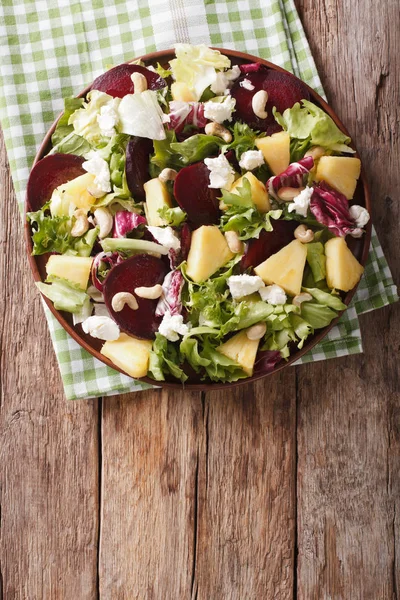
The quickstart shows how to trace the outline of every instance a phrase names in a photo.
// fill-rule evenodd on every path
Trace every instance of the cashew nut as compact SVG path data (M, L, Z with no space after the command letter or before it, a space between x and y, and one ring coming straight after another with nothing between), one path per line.
M131 79L134 85L134 93L140 93L147 90L148 89L146 77L142 74L137 72L135 72L131 74Z
M222 139L227 143L230 143L232 140L232 135L229 130L222 125L218 123L214 122L209 122L205 127L205 135L211 135L216 136Z
M94 215L96 224L99 228L99 238L102 239L106 237L110 232L112 228L113 224L113 218L111 214L106 207L100 207L94 210Z
M250 340L259 340L265 335L267 327L265 322L260 322L247 329L246 334L247 338Z
M304 187L297 188L289 187L283 187L278 190L277 194L279 199L286 202L290 202L291 201L305 189Z
M151 287L141 287L135 288L134 292L138 296L142 298L151 299L156 299L160 297L162 293L162 286L159 284L157 284Z
M269 113L265 110L268 99L268 93L264 90L260 90L254 94L252 100L252 108L255 115L261 119L266 119Z
M308 243L314 240L314 233L311 229L307 229L306 225L302 224L295 229L294 233L294 237L297 239L302 243Z
M132 310L138 310L138 304L136 299L131 293L127 292L119 292L113 296L111 303L112 307L115 312L119 312L123 309L126 303Z
M325 154L325 149L321 146L313 146L305 153L305 157L309 157L310 156L315 160L319 159L321 157Z
M177 176L177 172L175 169L169 168L164 168L161 172L158 177L159 180L165 183L165 182L169 181L173 181L175 180Z
M311 294L307 293L302 293L300 294L295 296L292 301L292 304L298 307L300 307L301 303L312 300L312 298Z
M232 252L236 254L242 254L244 250L244 246L243 242L239 239L237 232L233 231L228 231L226 232L225 233L225 238L227 242L228 246L231 251Z
M84 209L77 209L73 214L76 220L71 230L71 235L74 237L79 237L83 235L87 232L89 228L89 224L86 212Z

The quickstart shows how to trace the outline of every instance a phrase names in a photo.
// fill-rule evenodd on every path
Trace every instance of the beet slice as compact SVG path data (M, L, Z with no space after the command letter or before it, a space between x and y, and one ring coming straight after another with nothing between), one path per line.
M122 64L113 68L96 78L91 87L92 90L97 90L108 94L114 97L121 98L128 94L134 93L134 85L131 78L131 74L135 72L141 73L146 77L148 89L153 90L157 90L166 86L166 81L156 73L153 72L144 67L137 65Z
M220 190L209 188L209 171L204 162L199 162L181 169L176 177L174 185L174 195L177 202L182 209L187 213L189 221L196 226L216 224L219 219L219 203L217 197L221 195Z
M54 190L59 186L87 172L82 167L84 158L71 154L54 154L45 157L35 165L30 174L27 186L27 206L29 211L37 211L50 199Z
M167 272L167 267L161 259L147 254L138 254L117 265L110 271L103 284L103 292L106 305L113 318L122 331L143 339L153 339L161 321L161 317L156 317L155 312L158 299L153 300L140 298L134 294L135 288L143 286L150 287L162 283ZM133 310L126 305L120 312L115 312L112 308L112 297L119 292L128 292L136 296L138 304L138 310Z
M238 78L235 82L231 90L231 94L236 100L235 112L233 114L234 119L243 121L253 128L271 134L282 129L275 120L272 111L273 106L281 113L303 99L309 99L309 93L306 87L296 78L290 74L271 70L261 65L257 70L248 72ZM268 114L267 119L261 119L255 115L252 106L252 99L255 93L262 89L266 90L268 94L268 101L266 107ZM239 84L245 79L249 80L254 87L254 90L248 90Z
M191 242L192 232L190 226L185 222L182 226L180 234L181 243L180 258L182 260L186 260L188 256L190 248Z
M262 230L258 239L253 239L248 242L246 249L240 264L240 268L242 272L251 267L253 268L267 259L288 244L294 239L294 231L298 225L297 221L273 220L273 231L269 232Z
M153 141L149 139L133 136L127 144L126 153L126 172L127 184L130 191L135 200L145 200L145 192L143 186L150 178L149 169L150 154L153 152Z

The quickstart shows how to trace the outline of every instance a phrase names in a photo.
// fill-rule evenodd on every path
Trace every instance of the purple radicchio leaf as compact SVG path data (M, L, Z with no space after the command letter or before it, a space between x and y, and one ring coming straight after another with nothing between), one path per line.
M199 102L193 102L171 101L169 105L170 109L168 128L173 130L177 133L181 132L186 125L190 124L200 129L205 127L207 120L204 116L204 104Z
M99 276L99 269L101 265L105 265L108 267L107 271L111 270L115 265L119 264L123 260L117 252L112 253L110 252L101 252L94 257L91 269L91 275L92 283L95 288L101 292L103 291L103 286L104 278L101 279Z
M302 159L297 162L290 164L287 169L280 174L269 178L267 182L268 194L276 200L279 200L277 193L280 188L285 187L291 187L296 188L303 187L306 178L314 165L314 159L310 156Z
M264 66L260 64L262 63L251 63L247 64L244 64L239 66L241 73L245 74L259 71Z
M348 200L344 195L330 187L326 182L322 181L318 184L314 185L313 192L310 203L310 210L318 222L326 226L334 235L344 237L349 234L355 237L361 237L363 230L356 225L350 214Z
M115 215L114 219L113 238L122 238L142 224L146 224L147 223L146 219L142 216L132 212L128 211L118 211Z
M279 351L265 350L267 351L260 351L257 355L257 359L255 363L255 374L264 373L268 373L274 370L275 366L281 361L282 357Z
M166 276L162 285L162 294L157 305L155 314L158 316L162 316L168 312L172 315L180 314L182 310L181 294L184 283L184 279L181 271L177 270L168 273Z

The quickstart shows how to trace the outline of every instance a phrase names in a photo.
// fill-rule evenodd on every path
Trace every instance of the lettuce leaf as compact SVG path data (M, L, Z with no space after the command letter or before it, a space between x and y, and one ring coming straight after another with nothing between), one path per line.
M82 290L71 282L63 279L58 279L50 283L36 282L36 285L43 295L44 295L52 301L56 309L72 313L78 313L83 310L84 306L90 299L86 292Z
M278 220L282 214L282 210L273 210L266 213L260 213L255 207L237 206L231 206L221 215L220 226L223 231L236 231L240 239L244 241L254 238L258 238L262 230L273 231L273 226L271 219Z
M201 134L196 134L179 143L175 142L171 143L170 147L172 151L180 156L181 166L190 164L201 161L205 158L213 154L217 153L219 147L224 144L223 140L216 136Z
M84 137L89 143L98 143L102 137L101 130L97 118L100 113L101 107L110 104L117 106L119 102L119 99L115 99L107 94L97 90L93 90L87 93L86 101L82 102L82 107L77 109L69 116L68 125L72 125L75 134Z
M166 138L163 122L164 114L158 101L156 92L152 90L147 90L137 94L128 94L124 96L119 104L118 111L120 122L120 129L122 133L147 138L153 140L162 140Z
M342 301L340 297L332 292L326 292L318 288L305 288L304 286L303 291L308 293L312 295L319 304L326 306L334 310L338 311L345 310L347 307Z
M218 50L214 50L203 44L196 46L184 43L175 44L175 52L176 58L170 61L170 67L175 81L185 83L193 93L196 100L200 100L204 91L216 81L216 70L230 68L230 62L229 58L221 54Z
M182 364L183 360L179 355L179 347L172 342L168 341L163 335L157 333L150 352L149 369L149 376L158 381L165 381L165 374L170 374L183 382L187 380L188 377L179 365Z
M329 325L331 321L337 317L337 313L333 310L327 306L314 302L303 302L301 306L301 316L312 328L317 329L323 328Z
M72 114L77 110L81 108L84 102L83 98L68 97L64 99L64 112L61 116L57 123L57 125L51 139L53 146L55 146L58 144L67 136L74 130L73 125L69 124L69 119Z
M237 160L239 161L243 153L249 150L253 150L255 146L255 142L256 138L261 137L261 133L249 127L246 123L242 123L238 121L234 125L232 131L233 139L231 143L227 145L223 150L225 152L229 150L234 150L236 155Z
M324 245L320 242L313 242L306 244L307 254L307 261L311 269L315 282L317 282L326 279L326 259L324 251Z
M281 115L274 106L273 111L275 119L291 137L300 140L308 140L312 145L319 146L338 152L352 153L356 152L347 145L351 142L351 138L344 134L336 125L329 115L310 101L302 100L302 108L298 102L291 108L285 110Z
M166 205L159 209L158 208L158 213L162 219L166 222L166 224L173 227L177 227L185 221L187 217L186 213L179 207L175 207L171 208Z
M158 176L161 171L166 167L177 169L182 168L182 163L179 155L174 152L170 145L176 142L176 135L174 130L166 130L166 138L163 140L154 140L153 144L154 146L154 154L150 161L150 175L154 177Z

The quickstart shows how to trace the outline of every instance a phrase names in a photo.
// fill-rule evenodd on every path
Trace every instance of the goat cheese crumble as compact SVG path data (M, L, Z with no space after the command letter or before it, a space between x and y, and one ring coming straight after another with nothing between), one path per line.
M251 82L249 79L246 78L242 80L239 85L245 89L249 91L253 91L255 88L255 87Z
M362 228L368 223L370 219L370 215L367 209L359 205L354 205L349 208L350 215L354 220L357 227Z
M264 287L264 283L259 276L253 276L244 274L242 275L236 275L230 276L227 280L231 295L235 299L257 292Z
M239 162L239 166L243 169L250 171L264 164L264 158L262 152L259 150L249 150L242 154Z
M311 197L313 192L313 188L308 186L303 190L294 198L292 203L288 204L288 212L295 212L303 217L307 217L308 210L310 203Z
M110 317L106 316L89 316L86 320L82 322L82 328L84 332L92 336L92 337L107 341L114 341L118 339L120 334L120 330L118 326Z
M108 163L102 158L98 152L91 150L86 157L89 159L82 163L83 169L89 173L95 175L94 184L94 189L90 188L90 193L95 197L100 197L111 191L110 171Z
M210 101L204 103L204 114L205 118L218 123L221 124L225 121L232 122L232 112L234 111L236 100L229 95L227 95L222 102L214 101L210 100Z
M235 172L228 160L226 158L224 154L220 154L217 158L206 158L204 162L210 172L209 177L210 181L209 188L222 189L230 190L235 178Z
M259 290L259 293L263 301L264 301L272 305L282 305L286 303L287 299L286 293L279 285L274 284L263 288Z
M119 120L117 112L114 107L112 103L109 103L100 107L100 112L97 116L97 121L101 131L102 136L111 137L117 133L115 128Z
M172 342L179 341L179 335L185 336L189 331L189 325L184 323L182 315L178 314L173 315L169 312L165 313L161 322L158 329L159 333L167 339Z
M226 71L220 71L216 73L216 78L210 88L212 92L218 95L223 95L232 82L238 78L240 74L240 70L239 66L235 65L230 69Z
M164 227L147 226L147 228L154 238L163 246L169 250L172 249L176 251L180 249L181 245L180 241L170 226Z

